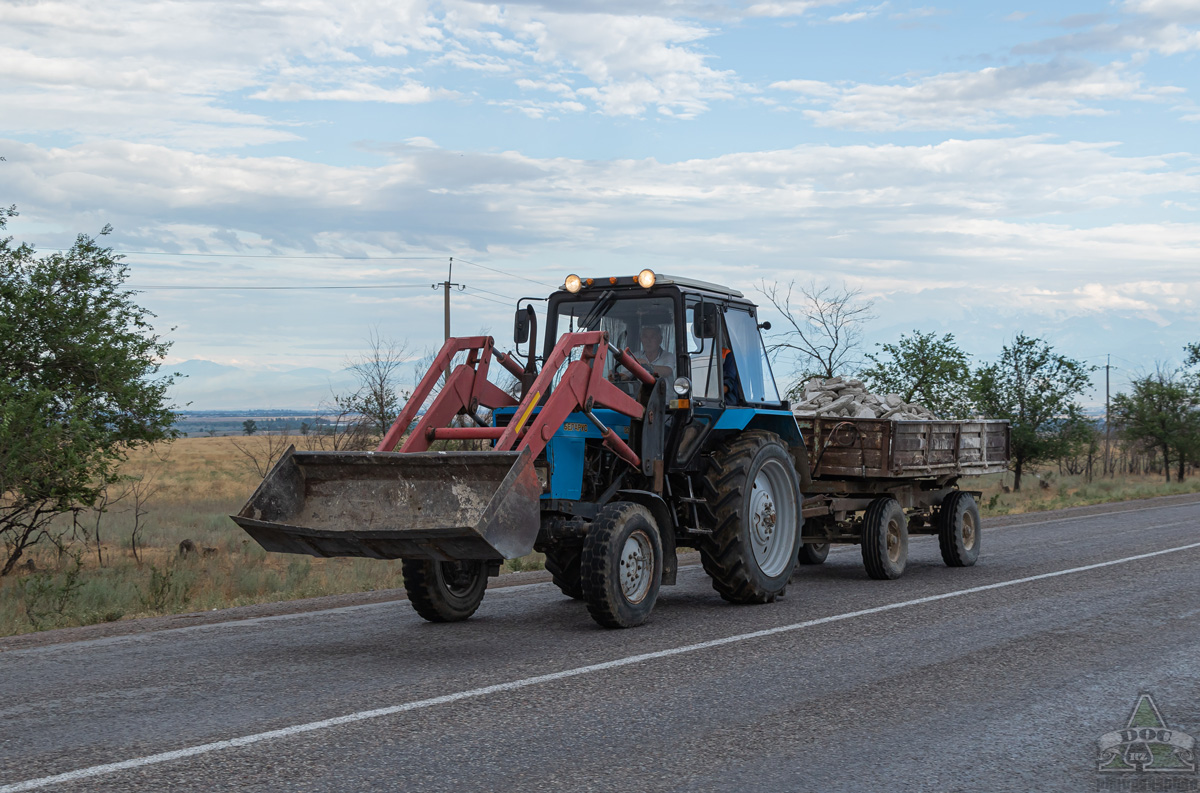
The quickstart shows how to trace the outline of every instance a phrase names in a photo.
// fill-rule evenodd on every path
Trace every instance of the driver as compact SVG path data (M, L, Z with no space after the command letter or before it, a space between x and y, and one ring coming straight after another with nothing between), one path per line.
M655 325L644 325L640 333L641 347L642 351L634 356L637 361L650 369L657 376L669 379L673 379L676 363L674 355L663 348L662 344L663 336L661 328Z

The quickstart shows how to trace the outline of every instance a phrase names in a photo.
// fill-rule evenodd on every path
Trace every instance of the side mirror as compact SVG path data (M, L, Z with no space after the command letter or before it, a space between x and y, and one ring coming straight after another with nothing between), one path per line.
M529 339L531 326L534 310L532 306L527 306L523 308L518 308L515 315L514 330L514 341L517 345L526 343Z
M768 331L771 330L771 325L770 321L765 321L757 325L759 330L766 330Z
M697 305L693 325L693 336L698 339L716 339L719 335L719 310L716 304L702 302Z

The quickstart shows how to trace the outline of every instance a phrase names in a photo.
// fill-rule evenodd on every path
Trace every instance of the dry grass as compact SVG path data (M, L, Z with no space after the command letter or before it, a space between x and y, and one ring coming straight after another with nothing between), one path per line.
M263 456L269 441L265 436L182 438L165 449L141 451L130 458L125 472L144 477L158 488L148 502L142 522L137 560L129 545L134 523L130 496L116 502L101 519L99 550L94 542L76 543L65 556L45 547L31 555L36 571L23 570L0 580L0 635L154 615L400 587L400 562L353 558L323 559L287 554L267 554L227 517L239 509L261 479L235 443ZM541 569L542 554L506 562L505 571ZM183 540L191 540L200 552L181 557L178 548Z
M263 457L272 439L257 437L182 438L164 450L143 451L131 457L126 470L157 487L141 520L140 560L135 559L129 544L134 523L130 496L118 502L101 518L99 555L94 542L78 543L65 556L44 548L32 555L36 571L23 570L0 580L0 635L160 614L202 610L306 597L400 587L399 563L367 559L321 559L285 554L267 554L227 517L241 506L261 479L235 443ZM1200 479L1167 485L1158 477L1127 477L1093 480L1044 474L1045 488L1031 475L1021 493L1002 492L1011 477L992 476L962 483L964 488L982 490L983 515L1009 514L1200 491ZM541 569L545 558L537 553L505 563L505 571ZM201 550L184 558L179 555L179 545L186 538Z
M1011 474L995 475L960 481L960 488L984 492L980 506L983 517L1042 511L1163 496L1200 492L1200 476L1180 482L1167 483L1162 475L1124 475L1107 478L1095 477L1090 483L1085 476L1061 476L1053 472L1043 472L1039 476L1027 475L1023 481L1023 489L1019 492L1005 492L1005 488L1013 483Z

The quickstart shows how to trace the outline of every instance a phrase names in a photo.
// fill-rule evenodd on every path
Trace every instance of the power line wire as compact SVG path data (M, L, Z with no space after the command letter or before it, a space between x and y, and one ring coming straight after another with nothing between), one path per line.
M427 288L427 284L375 284L353 285L301 285L279 286L238 285L222 286L198 285L160 285L128 285L131 290L169 290L184 291L203 290L226 291L261 290L342 290Z
M423 261L444 261L449 257L443 256L370 256L364 257L264 254L210 253L190 252L163 252L118 250L114 249L113 253L124 256L196 257L221 258L308 260L332 260L352 262L369 261L396 261L400 260ZM39 252L62 252L69 249L59 248L34 248Z
M489 290L485 290L469 285L465 285L465 289L472 291L496 296L509 301L514 304L520 299L508 295L502 294Z
M124 256L186 257L255 259L288 260L313 260L359 262L384 261L440 261L449 258L474 267L553 289L557 286L552 284L458 257L432 256L365 256L361 257L306 255L185 252L167 252L137 251L113 249L113 253ZM64 252L66 248L34 248L39 252Z
M463 263L496 273L519 279L542 286L549 288L556 288L556 286L548 283L529 278L502 270L455 257L455 260Z
M513 304L494 299L480 294L472 294L471 297L507 307L511 307ZM473 293L480 290L470 289ZM513 303L515 303L514 299Z

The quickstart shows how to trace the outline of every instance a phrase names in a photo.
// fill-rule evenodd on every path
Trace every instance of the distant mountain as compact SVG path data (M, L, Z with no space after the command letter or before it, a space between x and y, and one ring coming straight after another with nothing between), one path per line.
M190 360L173 366L164 367L164 371L179 372L183 377L178 378L169 395L175 404L193 410L224 410L279 409L310 410L329 400L332 392L345 392L355 385L355 377L346 370L336 372L310 367L284 371L247 370L203 360Z

